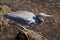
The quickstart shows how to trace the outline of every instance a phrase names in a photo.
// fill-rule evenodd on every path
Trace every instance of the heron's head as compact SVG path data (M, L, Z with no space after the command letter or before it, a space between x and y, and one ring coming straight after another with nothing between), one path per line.
M52 17L52 15L48 15L44 13L39 13L36 17L37 21L35 21L39 24L41 24L45 21L44 20L42 17ZM40 18L39 19L39 17L40 17Z
M48 17L52 17L52 15L48 15L44 13L40 13L36 16L43 17L41 16Z

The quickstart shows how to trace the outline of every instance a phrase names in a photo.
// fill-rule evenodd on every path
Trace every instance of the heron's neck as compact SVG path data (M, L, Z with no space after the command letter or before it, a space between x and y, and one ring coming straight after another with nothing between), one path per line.
M38 25L39 24L43 23L42 22L43 17L42 19L42 17L37 15L36 17ZM39 17L40 17L40 18L39 19Z
M38 15L36 17L38 20L40 16Z
M39 21L40 20L38 15L37 14L36 19Z

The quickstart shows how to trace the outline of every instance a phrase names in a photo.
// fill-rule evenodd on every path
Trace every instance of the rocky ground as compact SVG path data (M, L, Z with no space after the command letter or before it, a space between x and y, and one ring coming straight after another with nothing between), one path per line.
M43 2L39 0L36 0L36 1L35 0L0 0L0 4L1 6L5 5L8 6L9 8L11 8L9 9L9 12L12 12L12 11L18 11L18 10L27 10L27 11L30 11L33 12L36 16L39 12L44 12L45 14L50 14L54 16L50 18L46 18L44 17L45 22L43 23L43 25L38 25L38 26L33 27L31 29L33 31L32 34L31 33L30 34L28 33L29 35L31 34L31 35L35 33L35 35L41 35L42 37L41 36L39 40L41 39L41 40L60 40L59 36L60 37L60 19L59 18L60 18L60 8L55 6L50 5L47 3L46 4ZM22 32L15 28L15 23L12 21L3 17L3 16L0 16L0 40L19 40L20 39L20 40L23 40L26 39L27 40L27 38L26 35L23 32L21 33ZM6 12L3 12L4 10L2 11L0 10L0 13L3 12L3 13L9 13L7 12L8 9L5 8L6 9ZM18 33L20 32L20 34L19 35L21 34L22 35L22 37L20 35L19 38L17 38ZM34 39L31 39L31 36L29 37L30 38L30 40L34 40ZM21 37L22 39L20 39L20 37ZM30 28L27 28L30 29ZM38 39L35 39L38 40ZM10 9L12 9L10 10ZM13 10L11 11L11 10ZM37 38L39 38L37 37ZM3 7L2 7L3 8ZM1 15L1 14L0 14ZM37 34L38 33L38 34ZM23 38L22 37L23 37ZM41 38L42 38L42 39Z

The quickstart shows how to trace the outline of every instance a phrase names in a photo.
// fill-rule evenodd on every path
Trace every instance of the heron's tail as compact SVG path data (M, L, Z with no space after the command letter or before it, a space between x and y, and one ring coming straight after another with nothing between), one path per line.
M2 14L2 16L6 18L10 16L7 14Z

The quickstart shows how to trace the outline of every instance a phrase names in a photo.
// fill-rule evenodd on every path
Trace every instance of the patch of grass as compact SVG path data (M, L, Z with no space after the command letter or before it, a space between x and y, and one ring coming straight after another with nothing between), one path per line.
M8 6L4 5L1 6L0 4L0 14L10 13L11 11L11 10Z

